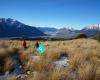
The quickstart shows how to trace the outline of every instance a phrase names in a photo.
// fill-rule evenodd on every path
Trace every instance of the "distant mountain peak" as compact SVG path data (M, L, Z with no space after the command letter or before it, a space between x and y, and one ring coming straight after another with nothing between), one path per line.
M0 18L0 37L22 37L23 35L28 37L31 36L31 37L36 36L44 36L45 34L41 31L37 29L37 28L32 26L26 25L16 20L9 18Z
M10 18L0 18L0 22L4 22L10 25L20 24L24 24L14 19Z
M64 27L62 28L60 28L59 31L66 31L64 32L69 31L73 31L76 30L71 27L66 27L68 28Z
M4 22L3 21L5 22L10 21L11 21L11 22L16 20L9 18L0 18L0 21Z
M100 30L100 24L93 24L95 25L91 25L84 28L84 30Z

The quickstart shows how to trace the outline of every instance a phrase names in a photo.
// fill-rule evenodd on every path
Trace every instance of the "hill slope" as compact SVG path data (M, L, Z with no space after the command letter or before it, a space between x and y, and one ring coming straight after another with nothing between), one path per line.
M1 18L0 21L0 37L20 37L24 36L29 37L40 36L44 36L45 34L41 31L39 30L35 27L29 26L22 23L16 20L10 19L11 18L5 19L6 18Z

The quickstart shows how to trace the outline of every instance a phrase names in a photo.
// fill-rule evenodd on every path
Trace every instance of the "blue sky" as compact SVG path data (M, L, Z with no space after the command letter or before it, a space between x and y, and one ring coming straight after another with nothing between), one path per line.
M96 24L100 23L100 0L0 0L0 18L12 18L24 23L28 25L40 27L54 27L58 28L63 27L72 27L76 29L80 29L84 27L92 24Z

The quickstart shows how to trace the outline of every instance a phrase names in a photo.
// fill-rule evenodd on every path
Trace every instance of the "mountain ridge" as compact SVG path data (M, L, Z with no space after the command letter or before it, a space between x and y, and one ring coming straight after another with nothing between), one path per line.
M99 30L100 32L100 24L96 24L84 27L84 28L80 30L75 30L77 29L63 27L59 29L51 27L36 27L27 25L16 20L9 18L5 19L7 18L0 18L0 37L20 37L24 36L28 37L41 36L45 36L45 34L50 35L48 36L52 37L56 38L54 37L61 38L72 38L78 35L79 34L84 34L89 37L96 35Z
M25 36L28 37L41 36L45 36L45 34L41 31L37 29L37 28L32 26L26 25L16 20L10 19L11 18L5 19L6 18L1 18L0 21L0 37L21 37Z

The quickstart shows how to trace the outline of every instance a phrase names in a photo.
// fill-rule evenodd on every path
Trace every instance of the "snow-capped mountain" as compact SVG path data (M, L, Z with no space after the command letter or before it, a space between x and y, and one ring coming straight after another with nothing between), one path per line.
M12 18L4 19L6 18L1 18L0 21L0 37L20 37L24 36L29 37L40 36L44 36L45 34L41 31L39 30L35 27L26 25L16 20L10 19Z
M6 18L0 18L0 23L6 23L8 25L14 25L19 26L17 25L23 24L24 26L24 24L16 20L10 18L4 19Z
M89 37L96 35L99 30L100 32L100 24L93 24L95 25L91 25L86 27L79 31L79 32L84 34L88 36Z
M62 38L71 39L76 37L80 34L84 34L88 37L90 37L95 36L98 32L99 30L100 32L100 24L96 24L94 25L88 26L84 28L81 30L76 30L72 28L63 28L59 29L56 33L54 33L51 37L55 38L53 37L58 38Z
M4 18L0 18L0 37L20 37L24 36L28 37L41 36L45 36L44 32L45 33L49 35L47 36L50 36L52 38L59 38L70 39L74 38L78 35L80 34L84 34L88 37L90 37L96 35L99 30L100 32L100 24L97 24L89 26L86 27L81 30L76 30L72 28L68 27L69 28L62 27L64 28L59 29L47 27L36 27L25 25L25 24L18 21L10 18L6 19Z
M55 38L59 38L70 39L75 37L77 33L73 30L75 29L63 28L60 29L50 37Z
M84 28L83 30L100 30L100 24L93 24L95 25L91 25Z

